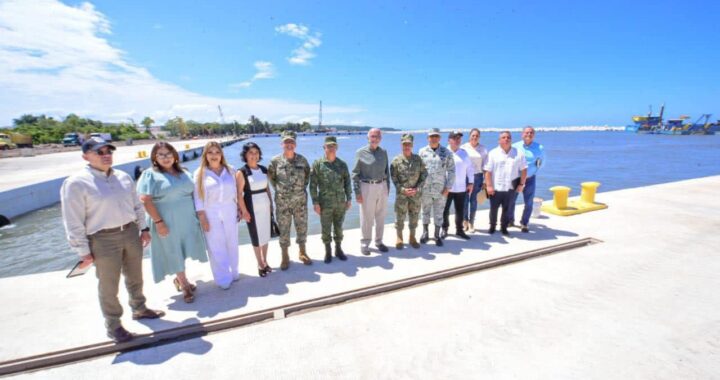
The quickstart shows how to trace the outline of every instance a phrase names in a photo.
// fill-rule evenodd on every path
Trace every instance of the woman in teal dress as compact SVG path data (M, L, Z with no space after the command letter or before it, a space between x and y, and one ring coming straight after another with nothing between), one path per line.
M179 155L171 144L164 142L157 142L152 149L150 159L153 167L144 171L138 181L137 191L144 206L151 235L150 252L153 276L155 283L161 282L167 275L175 274L174 283L177 290L183 292L184 301L189 303L194 301L195 285L189 282L185 273L185 259L190 258L203 262L208 261L203 235L197 218L193 200L194 183L190 174L179 165Z

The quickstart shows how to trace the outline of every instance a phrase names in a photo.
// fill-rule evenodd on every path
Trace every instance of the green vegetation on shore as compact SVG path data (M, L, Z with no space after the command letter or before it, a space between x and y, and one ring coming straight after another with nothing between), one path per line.
M120 141L128 139L146 139L153 138L150 128L155 122L151 117L145 117L139 125L133 122L123 123L110 123L80 117L74 114L67 115L62 121L45 115L34 115L26 114L13 121L13 128L0 129L0 131L28 135L32 136L34 144L61 143L64 134L74 132L88 135L92 133L110 133L114 141ZM253 115L249 119L247 123L239 123L235 121L228 123L222 123L214 122L202 123L190 120L186 121L181 117L176 117L167 121L160 129L172 136L187 137L235 134L236 135L254 133L279 133L284 130L292 130L298 132L305 132L312 131L316 128L307 122L297 123L272 124L261 120ZM333 128L339 131L368 131L371 126L354 126L330 125L325 128ZM395 130L392 128L380 128L384 130Z
M138 139L149 139L151 135L148 130L141 132L136 125L129 123L106 123L99 121L90 119L82 118L74 114L70 114L61 121L45 115L36 116L27 114L13 120L14 129L0 129L2 131L24 134L32 136L34 144L61 143L64 135L71 132L75 132L83 134L98 133L111 133L113 140Z

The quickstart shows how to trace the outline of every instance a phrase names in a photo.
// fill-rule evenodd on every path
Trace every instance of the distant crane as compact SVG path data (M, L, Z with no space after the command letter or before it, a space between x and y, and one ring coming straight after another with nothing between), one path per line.
M226 124L225 123L224 115L222 109L220 105L217 106L218 109L222 124Z

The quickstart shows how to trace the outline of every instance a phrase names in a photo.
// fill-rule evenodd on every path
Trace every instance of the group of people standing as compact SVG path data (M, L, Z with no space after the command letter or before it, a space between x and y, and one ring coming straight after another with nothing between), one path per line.
M84 266L95 263L101 309L109 337L120 343L133 338L120 324L122 310L117 295L121 271L125 276L134 319L162 317L164 312L147 308L142 290L142 247L149 246L153 277L156 283L174 275L173 284L186 302L194 302L197 288L185 273L185 260L209 261L215 283L225 290L239 279L238 221L246 221L256 259L259 277L265 277L273 271L267 260L268 244L275 226L279 237L282 270L288 270L291 227L294 223L299 261L306 265L313 264L306 249L309 190L314 212L320 216L326 264L334 259L347 260L342 244L345 213L352 205L353 192L360 207L361 233L360 252L369 256L371 241L379 252L389 251L382 241L391 180L396 190L396 249L404 249L404 222L407 216L409 228L408 244L415 249L430 240L429 226L432 216L435 244L440 247L448 234L450 205L455 204L455 236L470 240L467 232L474 231L478 192L487 191L491 205L489 233L495 233L498 209L502 206L501 229L504 235L513 223L512 210L517 194L523 193L525 207L521 221L522 231L527 232L535 186L535 174L545 158L542 146L534 142L534 129L528 126L523 132L523 142L512 147L510 132L501 132L498 147L489 152L480 142L480 130L472 129L468 143L462 145L463 132L453 130L448 137L448 149L440 144L440 132L436 127L428 132L428 145L413 154L414 135L402 134L402 152L389 161L387 151L381 147L382 133L378 128L368 131L368 145L358 150L352 170L337 155L338 145L335 136L326 136L323 146L324 155L310 165L306 158L296 152L296 134L288 130L281 134L282 152L271 159L267 167L260 165L262 150L255 142L247 142L242 149L243 168L236 170L228 164L220 144L210 141L204 148L198 169L192 174L181 167L178 153L170 143L159 142L152 148L150 158L152 167L144 171L135 186L128 174L112 168L113 145L99 138L90 139L82 145L83 157L89 163L83 171L67 178L61 190L62 213L69 243L79 254ZM422 210L423 230L419 242L415 236Z

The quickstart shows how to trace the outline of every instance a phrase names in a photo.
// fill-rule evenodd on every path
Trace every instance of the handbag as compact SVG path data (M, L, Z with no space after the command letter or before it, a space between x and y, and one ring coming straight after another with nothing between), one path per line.
M483 204L488 198L488 194L487 191L486 186L483 182L483 184L480 191L478 192L476 197L477 203L478 206Z

